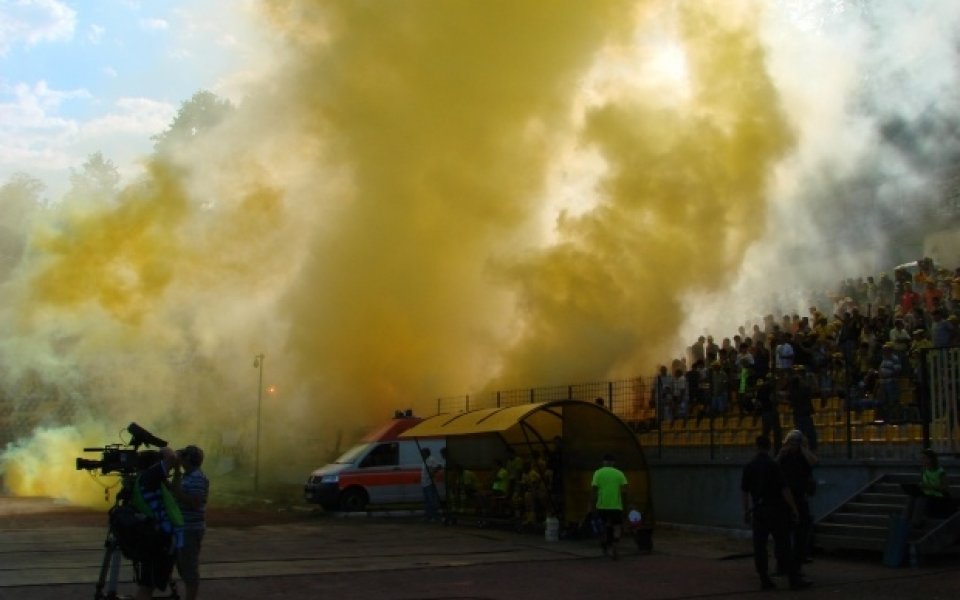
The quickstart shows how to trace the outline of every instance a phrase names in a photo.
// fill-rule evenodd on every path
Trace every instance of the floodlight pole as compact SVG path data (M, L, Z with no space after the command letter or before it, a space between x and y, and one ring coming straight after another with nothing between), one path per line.
M256 433L255 456L254 487L254 491L259 491L259 476L260 454L261 422L262 397L263 385L263 369L265 354L261 353L255 356L254 365L259 371L257 402L257 426Z

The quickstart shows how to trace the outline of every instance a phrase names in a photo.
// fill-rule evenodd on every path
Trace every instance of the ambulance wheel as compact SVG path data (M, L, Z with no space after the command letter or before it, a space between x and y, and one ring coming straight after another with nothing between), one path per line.
M347 512L354 512L363 511L366 507L369 501L367 494L362 488L349 488L342 493L339 504L341 510Z

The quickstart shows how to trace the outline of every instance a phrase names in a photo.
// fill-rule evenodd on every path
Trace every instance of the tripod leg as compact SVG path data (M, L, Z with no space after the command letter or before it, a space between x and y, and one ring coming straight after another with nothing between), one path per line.
M104 543L105 551L95 590L95 600L105 600L103 592L106 582L108 573L111 565L113 552L113 543L112 534L108 532L108 535Z
M105 551L95 591L95 600L118 600L117 587L121 558L121 554L116 539L110 531L105 542Z
M110 564L108 585L107 588L107 600L115 600L118 598L117 591L117 587L119 572L121 561L121 554L115 540L112 548L112 552Z

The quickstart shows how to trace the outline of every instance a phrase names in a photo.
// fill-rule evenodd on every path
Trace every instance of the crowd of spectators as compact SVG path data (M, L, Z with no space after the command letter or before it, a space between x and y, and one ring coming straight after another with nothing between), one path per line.
M778 318L771 314L742 326L730 337L699 336L683 356L660 368L651 388L651 404L665 420L693 417L700 418L732 414L761 416L783 402L790 405L797 428L803 431L812 414L816 399L841 398L845 406L856 410L874 408L879 419L891 422L920 419L921 413L915 395L904 395L911 403L900 402L904 389L922 383L924 349L960 345L960 267L953 271L937 268L932 260L926 257L888 275L845 280L828 296L831 306L810 306L805 314L785 314Z

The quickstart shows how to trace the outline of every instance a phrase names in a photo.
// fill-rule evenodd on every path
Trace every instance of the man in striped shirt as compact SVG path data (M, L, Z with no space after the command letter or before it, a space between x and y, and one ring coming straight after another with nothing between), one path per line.
M171 489L183 516L184 541L177 557L177 569L185 586L186 600L193 600L197 598L199 583L199 556L205 529L205 512L210 483L200 468L204 457L203 450L193 444L177 451L177 455L183 470L178 469L174 474Z

